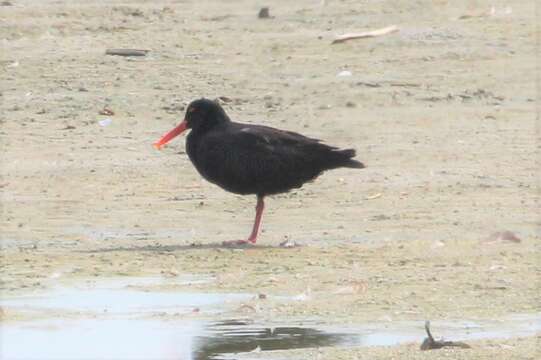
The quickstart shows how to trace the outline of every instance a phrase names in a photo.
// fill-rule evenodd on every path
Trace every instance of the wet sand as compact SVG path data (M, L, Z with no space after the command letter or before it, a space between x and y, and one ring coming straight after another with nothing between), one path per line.
M332 325L408 320L494 319L513 314L539 314L539 161L539 126L536 122L536 59L534 2L424 1L414 3L335 1L272 2L270 19L257 19L259 5L251 2L27 1L1 7L1 175L1 289L3 298L36 292L57 285L74 286L88 278L151 276L173 278L187 275L211 279L204 283L167 285L161 290L265 294L269 299L253 299L218 316L224 318L249 317L259 321L313 319ZM234 120L269 125L303 133L343 147L355 147L366 170L343 169L327 173L301 189L268 199L261 235L255 248L223 249L221 242L245 237L250 230L256 198L231 195L201 179L185 155L183 138L158 152L150 144L182 119L184 108L194 97L225 98L224 106ZM485 340L472 350L448 350L421 354L414 345L360 351L333 349L320 350L322 358L488 358L503 350L512 358L535 358L535 339L509 339L501 346ZM377 29L394 24L400 27L399 33L330 45L336 34ZM150 49L146 57L129 58L104 55L107 48ZM29 315L7 307L2 309L2 322L27 321ZM313 358L315 350L298 350L269 356ZM491 233L511 230L521 241L490 239ZM287 237L301 246L286 250L277 246ZM273 295L298 299L290 302L273 302ZM203 312L190 315L207 319L216 316ZM115 115L99 115L106 106ZM345 69L351 76L336 76Z
M288 359L292 358L301 360L316 359L357 360L373 359L377 360L382 359L451 359L455 360L470 359L492 359L496 358L515 359L535 359L539 351L539 337L535 338L521 338L504 341L481 341L472 343L473 349L461 349L447 348L439 350L427 351L423 352L419 351L418 344L405 345L396 347L382 347L360 348L356 350L346 349L342 349L324 348L308 350L296 350L242 354L238 357L240 360L247 359Z

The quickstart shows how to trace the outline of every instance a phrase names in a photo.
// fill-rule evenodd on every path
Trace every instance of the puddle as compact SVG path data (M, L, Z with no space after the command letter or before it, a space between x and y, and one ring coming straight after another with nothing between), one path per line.
M241 301L250 298L250 295L234 294L190 293L144 291L123 289L119 290L98 289L92 290L77 290L66 288L60 288L42 295L17 298L0 302L2 306L20 311L38 312L52 309L70 312L91 312L115 314L135 314L140 315L152 313L176 314L190 312L196 309L212 311L211 307L230 302Z
M168 279L147 277L149 278L120 278L103 281L87 281L86 285L75 287L56 287L48 290L36 291L29 295L9 297L0 300L0 306L21 312L32 313L45 313L49 310L68 312L101 314L132 316L139 316L157 313L162 314L180 314L193 312L197 307L198 311L215 312L223 311L226 304L250 299L253 295L244 294L203 293L176 291L166 291L162 288L168 285L185 285L211 281L204 279L194 279L180 278Z
M166 291L167 285L206 280L180 277L173 279L151 278L123 278L97 282L92 281L78 287L60 287L38 293L1 299L0 304L8 314L11 309L36 316L31 320L2 322L0 329L0 358L13 359L154 359L199 360L235 359L236 354L257 350L266 351L337 346L391 346L411 342L421 343L425 336L423 319L416 321L394 321L346 326L326 326L309 319L299 323L282 323L262 324L247 320L236 320L216 322L205 320L232 307L238 306L239 302L253 298L252 294L231 294ZM541 331L541 314L515 315L498 320L482 321L432 321L432 329L436 336L459 341L468 341L491 338L505 338L534 335ZM194 315L195 307L200 311Z
M74 321L64 320L46 320L34 321L27 323L3 324L0 330L0 358L15 360L43 360L116 359L120 360L159 359L191 360L193 351L192 347L193 336L200 331L203 325L190 322L173 322L153 320L107 319L83 319Z
M252 352L257 349L264 351L339 346L389 346L412 342L421 343L425 335L422 322L395 322L384 325L375 324L341 329L311 326L262 326L246 321L205 322L196 320L118 319L44 320L3 324L0 334L0 356L7 359L74 359L151 359L204 360L235 359L235 354ZM465 326L460 323L433 322L433 331L449 339L467 341L491 338L504 338L534 335L541 330L541 314L534 316L515 316L502 321L491 321L487 323L469 323Z
M416 342L420 344L426 336L423 321L413 322L400 321L383 324L371 324L341 328L324 326L316 327L306 327L284 326L268 327L260 326L240 321L231 321L207 325L205 329L206 333L195 338L195 347L192 360L221 359L235 359L234 354L262 351L281 350L338 346L394 346L406 343ZM516 315L500 321L491 321L479 323L466 321L448 322L433 322L433 332L440 336L457 341L470 341L475 340L532 336L541 331L541 314L535 315Z
M354 345L358 343L358 336L352 333L327 332L316 328L287 326L267 327L257 327L241 321L226 321L208 325L205 330L205 334L195 337L194 342L193 360L222 359L222 355L252 352L257 349L263 351L295 349Z

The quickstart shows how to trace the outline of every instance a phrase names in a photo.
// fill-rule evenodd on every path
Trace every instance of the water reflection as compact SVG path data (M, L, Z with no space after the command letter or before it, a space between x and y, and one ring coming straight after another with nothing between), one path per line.
M323 347L342 345L352 345L358 343L358 335L343 333L330 333L317 329L291 326L285 327L255 327L248 323L240 321L228 321L211 324L207 329L208 335L196 337L195 342L194 360L220 359L220 354L251 352L258 348L262 351Z

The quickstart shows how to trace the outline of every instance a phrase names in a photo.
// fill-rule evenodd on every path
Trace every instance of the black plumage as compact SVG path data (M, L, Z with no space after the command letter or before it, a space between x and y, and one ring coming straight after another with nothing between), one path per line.
M297 133L259 125L244 124L231 121L221 106L215 102L207 99L201 99L191 102L186 111L185 120L177 127L163 137L155 146L160 147L186 129L192 129L185 142L188 156L198 171L204 178L228 191L242 195L255 194L258 198L256 220L252 234L248 240L255 243L265 196L286 192L294 188L299 188L305 183L313 180L324 171L342 167L361 169L365 165L354 159L355 149L342 149L324 144L320 140L307 137Z

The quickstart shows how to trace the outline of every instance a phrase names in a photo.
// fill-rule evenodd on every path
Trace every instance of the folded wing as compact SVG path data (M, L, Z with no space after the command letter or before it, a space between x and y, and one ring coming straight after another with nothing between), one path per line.
M324 171L339 167L351 167L360 168L364 167L360 162L350 159L355 156L355 151L351 149L341 150L335 147L322 144L320 140L311 138L292 132L280 130L264 126L235 124L239 126L233 128L227 133L208 134L205 139L205 145L199 147L197 155L198 159L204 160L204 164L200 170L205 178L229 191L241 194L252 193L262 195L266 195L278 193L302 186L305 182L313 180Z

